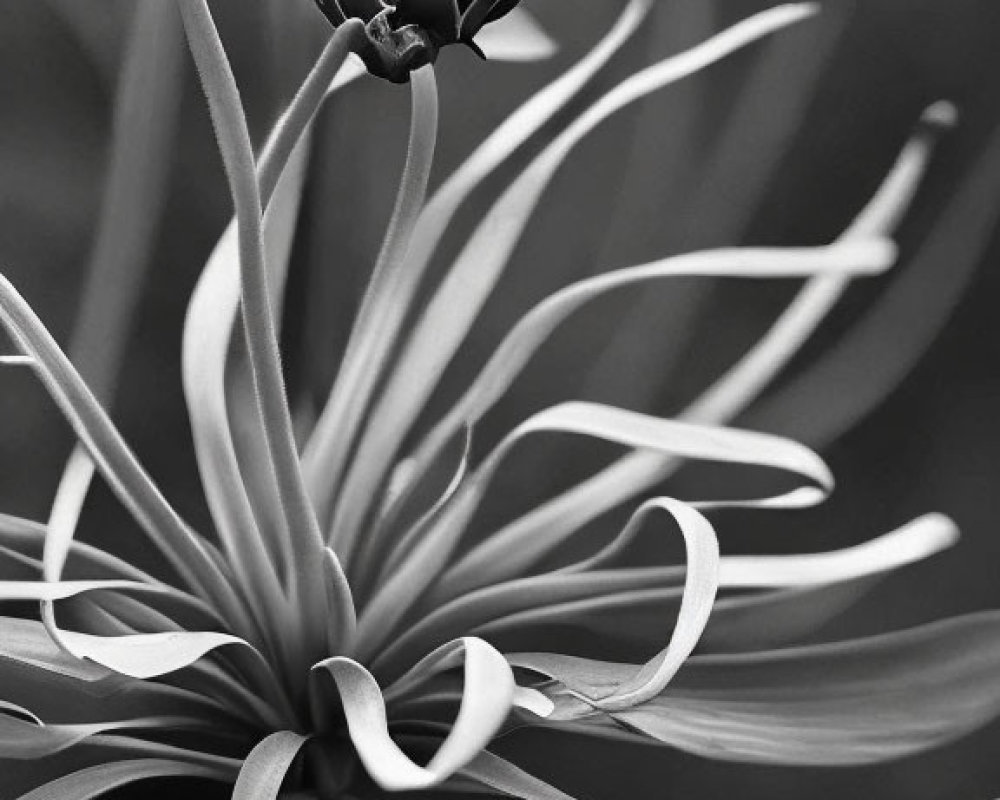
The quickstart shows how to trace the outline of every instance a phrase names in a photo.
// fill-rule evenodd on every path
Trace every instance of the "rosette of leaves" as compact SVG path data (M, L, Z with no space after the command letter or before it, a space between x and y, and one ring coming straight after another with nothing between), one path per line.
M204 0L179 0L183 22L215 125L237 215L205 267L189 308L183 347L184 388L202 486L215 524L214 537L192 530L164 497L43 324L6 279L0 279L0 317L19 351L6 366L34 369L82 442L66 467L48 524L0 516L0 599L39 602L41 621L0 617L0 752L5 776L23 775L29 800L90 798L133 781L184 775L232 784L237 800L285 796L331 798L428 789L546 799L567 795L490 751L493 741L529 727L664 744L715 758L782 764L861 764L912 753L950 740L989 720L1000 707L998 616L989 612L865 640L771 651L828 619L881 575L933 554L956 540L954 524L934 513L857 547L820 554L774 557L721 555L711 518L718 508L791 509L815 505L832 489L832 475L817 454L790 439L726 426L784 367L852 279L888 270L896 255L889 237L915 193L938 131L951 121L949 105L932 106L878 191L837 241L822 247L732 248L692 253L610 272L567 286L526 312L449 410L423 429L419 415L506 266L549 181L588 133L621 108L815 12L811 4L777 6L628 78L575 118L507 185L436 288L420 293L429 260L468 195L579 94L647 17L651 0L634 0L593 51L504 122L432 196L425 197L438 121L433 66L413 72L410 144L395 209L329 399L298 447L280 365L276 332L301 192L309 166L309 126L359 35L357 26L342 23L257 158L225 53ZM595 403L567 402L533 414L480 455L471 433L551 333L578 308L616 288L679 276L806 279L801 295L753 347L678 419L664 419ZM597 438L630 451L619 463L497 530L475 533L475 513L516 446L542 434ZM688 459L789 472L797 484L782 495L726 501L655 496L638 503L630 522L584 558L552 565L551 557L597 515L647 492ZM77 521L94 471L99 471L173 569L169 578L148 574L114 554L75 540ZM648 651L642 664L622 664L547 651L547 631L560 624L584 625L595 637L630 632ZM685 564L631 566L627 557L647 522L684 540ZM505 645L512 633L533 643L530 653ZM442 469L452 477L432 492Z

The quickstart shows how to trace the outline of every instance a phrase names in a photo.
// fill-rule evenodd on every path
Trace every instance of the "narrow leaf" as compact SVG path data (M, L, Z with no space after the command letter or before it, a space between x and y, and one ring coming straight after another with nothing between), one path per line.
M505 795L526 800L573 800L575 799L524 771L515 765L488 751L484 751L462 769L460 774Z
M648 68L620 84L579 117L546 148L510 186L482 220L421 315L372 414L345 485L333 526L349 540L356 535L371 502L370 487L380 482L402 442L502 274L543 193L570 152L593 129L622 108L656 90L685 77L770 34L815 13L816 7L809 4L790 4L773 8L741 22L693 49Z
M892 634L853 641L742 656L708 656L693 658L669 690L646 706L616 715L628 726L668 744L714 758L765 763L829 765L868 763L906 755L943 744L990 721L1000 708L1000 626L995 612L985 612Z
M608 292L635 282L680 276L723 276L743 278L807 277L818 274L861 274L881 272L891 266L895 253L894 246L886 240L873 239L823 248L756 249L750 248L716 250L679 256L605 274L576 283L552 295L536 307L511 330L467 391L426 437L412 458L414 472L418 473L430 463L460 426L473 424L498 401L537 350L563 320L582 306Z
M351 739L364 766L374 781L386 790L416 790L437 785L467 765L496 735L511 709L515 688L513 676L503 657L485 642L469 638L464 642L465 678L461 706L453 728L425 768L411 761L389 735L384 698L378 684L368 671L355 661L343 657L329 659L317 665L314 670L325 672L334 680L340 693Z
M60 778L21 796L20 800L88 800L135 782L157 778L174 777L193 777L224 781L230 780L232 776L220 768L160 759L136 759L127 761L96 765Z
M721 423L740 413L781 371L824 318L846 286L842 276L820 276L810 280L762 339L737 363L681 415L684 419ZM669 477L681 463L676 457L636 451L507 525L495 537L530 540L542 534L561 540L598 516L634 496L650 489ZM939 132L953 122L954 110L949 104L935 104L926 111L916 131L874 196L841 237L841 241L859 237L884 236L892 231L908 208L922 178ZM775 427L774 420L752 415L748 419L761 430ZM977 213L984 209L984 196L976 195ZM837 385L851 385L862 380L860 374L853 380ZM986 192L987 180L974 191ZM888 342L878 330L880 345Z
M245 759L234 787L232 796L233 800L277 800L281 785L292 763L307 740L303 735L289 731L279 731L268 736L259 742Z
M786 470L814 481L826 493L832 488L833 479L827 468L815 453L791 441L759 433L662 419L589 403L567 403L540 413L517 428L497 450L502 452L527 433L544 430L572 432L604 439L628 446L658 451L677 457L765 466ZM452 568L442 580L439 596L454 596L470 589L517 575L566 539L560 532L543 536L525 535L517 528L508 528L505 532L486 539ZM802 495L792 493L783 497L793 499ZM807 498L815 502L820 497L813 495Z

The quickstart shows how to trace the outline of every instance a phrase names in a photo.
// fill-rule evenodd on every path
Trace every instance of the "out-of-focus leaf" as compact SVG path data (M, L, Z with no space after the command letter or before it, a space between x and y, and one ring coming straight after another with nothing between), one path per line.
M746 82L718 140L712 144L698 176L687 179L695 184L674 214L652 216L656 238L682 250L738 243L800 128L817 79L828 62L844 25L835 9L824 7L822 17L769 41L758 62L751 67ZM607 398L628 408L650 409L683 356L699 314L711 296L711 284L685 282L668 293L658 292L638 300L617 328L596 362L584 395ZM649 195L663 189L646 185L644 193L641 175L622 190L622 196L636 206L639 221L660 206ZM618 241L635 234L633 225L623 220ZM641 190L629 197L635 185Z
M120 70L105 186L94 245L88 263L84 292L68 354L98 398L105 402L111 398L127 340L126 334L152 253L152 247L166 198L184 70L184 53L180 22L175 5L157 0L142 0L135 7L125 60Z
M181 90L183 48L176 8L171 4L145 0L136 7L128 47L116 96L110 161L95 243L87 267L83 297L68 352L97 398L111 405L132 316L150 259L153 242L165 201ZM54 533L46 542L45 570L47 580L59 578L95 468L79 443L71 455L56 495L50 527Z
M820 445L838 437L878 405L906 377L949 318L964 291L996 225L1000 208L1000 134L995 134L983 154L968 171L968 175L929 234L927 240L885 294L859 322L829 352L744 416L748 425L786 432L794 437ZM851 386L853 391L830 393L831 386ZM822 403L823 414L806 413L818 403Z
M127 25L131 3L124 0L114 3L109 0L108 7L102 10L102 14L96 14L75 0L49 0L50 6L76 38L82 48L102 77L112 83L115 74L117 50L115 46L122 31Z

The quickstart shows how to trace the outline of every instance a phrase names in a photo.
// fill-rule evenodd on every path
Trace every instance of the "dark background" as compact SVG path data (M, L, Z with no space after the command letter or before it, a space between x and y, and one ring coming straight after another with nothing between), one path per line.
M965 536L954 550L884 581L858 607L816 635L817 640L876 632L999 604L996 478L1000 475L996 242L989 204L1000 202L1000 173L985 174L977 159L999 138L1000 6L991 0L866 0L822 3L823 15L652 98L608 122L578 149L552 185L503 282L434 404L439 407L529 304L573 278L696 247L732 244L814 244L834 238L873 190L926 104L944 97L959 105L962 124L943 140L923 189L900 232L900 273L855 288L791 372L800 373L891 292L910 265L931 258L937 268L899 318L911 325L887 327L878 341L905 349L909 327L919 328L970 267L969 285L917 365L872 412L823 432L822 416L860 386L839 384L828 397L784 415L759 409L744 420L817 443L838 477L838 492L820 509L792 514L726 516L720 529L729 552L817 550L859 542L933 509L957 519ZM94 234L110 135L113 87L131 4L122 0L5 0L0 6L0 264L62 342L69 337ZM487 439L558 398L585 397L663 413L678 409L765 328L795 287L678 283L599 301L555 337L485 425ZM300 233L285 330L290 379L297 392L319 396L332 378L337 353L390 208L404 143L408 104L405 89L366 83L338 96L325 115ZM184 304L230 209L206 116L189 69L169 181L170 191L145 292L130 339L114 417L167 495L190 520L207 529L179 387L178 355ZM580 798L657 797L783 797L988 798L1000 793L996 725L939 751L879 767L827 770L760 768L709 762L669 751L531 734L504 747ZM480 64L468 53L447 53L441 60L442 137L436 181L518 102L570 64L612 19L620 0L525 0L563 47L551 64ZM4 511L44 519L70 441L68 430L29 373L7 369L0 379L0 503ZM268 29L262 5L229 0L215 4L256 132L263 133L325 30L306 0L281 0L294 18L280 37ZM558 124L633 70L767 4L748 0L662 0L648 26ZM505 520L606 453L537 448L501 481L485 521ZM151 560L142 538L103 487L95 488L82 533L142 562ZM978 176L987 183L979 222L949 216L949 204ZM505 171L478 194L458 226L466 231L512 170ZM690 471L676 481L682 496L698 495L715 476ZM887 367L874 356L854 380L878 383ZM72 2L92 10L77 28L62 13Z

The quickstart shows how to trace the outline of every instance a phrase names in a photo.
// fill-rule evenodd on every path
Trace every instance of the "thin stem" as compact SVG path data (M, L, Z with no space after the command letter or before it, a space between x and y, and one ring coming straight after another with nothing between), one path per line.
M283 378L274 317L270 303L262 237L262 207L255 162L244 112L232 70L205 0L179 0L182 16L216 131L236 213L240 254L242 318L262 427L277 488L288 521L291 571L289 578L293 602L313 616L327 605L322 556L325 544L303 483ZM352 631L355 620L353 602L344 577L337 607L328 610L340 616L338 622Z
M382 320L396 305L410 241L424 203L435 151L439 108L437 86L433 67L429 65L415 72L411 78L412 112L407 157L390 223L349 341L346 354L332 391L330 402L318 423L313 443L338 443L324 454L322 448L310 447L303 456L306 461L326 454L328 458L323 470L311 470L306 466L306 473L316 477L311 488L320 516L324 517L343 474L351 448L394 340L386 337ZM328 537L345 563L350 559L354 543L351 538L339 539L335 529Z
M0 319L23 350L37 361L37 372L51 395L88 449L114 491L187 584L201 596L212 600L223 615L245 636L253 636L256 629L234 593L228 578L213 558L210 545L195 534L183 521L163 496L126 444L83 380L33 311L6 278L0 275Z

